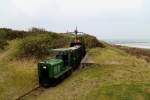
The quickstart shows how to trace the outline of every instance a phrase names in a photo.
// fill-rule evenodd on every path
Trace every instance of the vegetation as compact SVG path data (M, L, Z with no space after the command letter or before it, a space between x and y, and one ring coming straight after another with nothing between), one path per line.
M49 32L44 29L37 28L33 27L34 28L29 29L29 31L19 31L5 28L1 28L0 31L0 39L3 41L0 41L0 48L3 49L4 49L5 46L8 45L7 41L17 40L15 39L17 39L19 43L17 45L16 49L18 49L18 52L16 56L21 57L31 57L42 58L48 55L49 55L48 49L58 48L63 47L67 47L72 40L74 40L75 35L73 34L62 33L62 34L57 33L53 32ZM103 46L96 38L96 37L88 35L87 36L86 34L81 36L85 41L86 44L85 44L87 48L99 47L99 46L103 47Z
M22 44L21 42L20 47L22 50L21 49L22 53L21 56L34 56L39 58L43 58L42 57L49 54L48 49L58 48L67 46L68 44L69 46L70 38L68 37L66 37L60 34L59 35L57 34L47 33L49 34L43 34L31 36L29 36L23 39Z
M82 37L85 42L85 46L88 48L91 48L100 47L104 48L105 46L103 43L99 42L99 41L96 37L86 34L85 33Z
M0 49L4 49L8 44L6 41L2 40L0 40Z
M24 31L19 31L6 28L0 28L0 39L7 40L12 40L18 38L22 38L26 36L27 35L29 35Z
M97 41L95 37L84 36L86 42L91 43L85 45L90 48L88 54L95 63L94 65L88 66L85 68L74 72L71 76L66 79L56 87L49 88L43 91L36 96L30 95L22 99L26 100L59 100L150 100L150 63L141 58L138 58L116 48L115 48L104 42L100 42L101 46L97 48L93 48L98 46L97 43L93 43L92 41ZM37 72L37 56L41 56L48 55L43 51L49 48L65 47L72 39L73 34L60 34L52 32L48 32L44 30L40 29L33 32L31 30L27 32L21 37L20 34L15 37L11 38L5 38L8 37L5 32L0 33L1 40L7 41L8 45L6 45L4 50L0 50L0 100L13 100L19 96L25 93L33 88L38 85ZM99 48L104 47L106 48Z
M61 34L53 32L49 32L43 29L39 29L35 28L31 29L28 31L19 31L10 29L2 28L0 30L0 100L13 100L19 96L25 93L33 88L38 85L37 68L37 63L40 59L49 55L47 51L48 48L50 48L67 47L69 44L72 39L73 41L74 35L72 34L61 33Z
M18 96L23 94L24 92L29 90L31 89L38 84L37 81L36 63L37 63L36 59L17 59L15 57L16 54L18 54L19 50L17 49L19 41L20 40L14 40L10 42L9 43L9 44L5 50L0 52L0 100L13 100L18 97Z
M144 59L148 62L150 62L150 50L149 49L135 48L123 46L114 46L120 49L125 51L126 52L139 58L143 58Z
M125 52L110 46L105 47L107 48L94 48L89 51L89 56L93 59L96 64L91 66L88 66L85 68L75 72L70 77L66 79L60 84L56 87L48 89L47 89L37 96L30 95L22 99L27 100L34 100L32 99L41 100L50 100L48 99L57 100L149 100L150 98L150 64L145 61L145 60L137 58L134 56L132 56Z

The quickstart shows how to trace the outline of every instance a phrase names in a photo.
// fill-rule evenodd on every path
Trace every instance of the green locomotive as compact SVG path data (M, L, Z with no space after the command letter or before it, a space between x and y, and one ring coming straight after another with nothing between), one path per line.
M53 49L52 51L58 52L54 59L47 59L42 61L38 63L38 70L39 84L44 87L47 87L51 85L56 83L58 81L64 79L64 78L72 73L72 71L78 67L83 57L85 56L86 52L84 42L76 41L71 43L69 48L65 48Z

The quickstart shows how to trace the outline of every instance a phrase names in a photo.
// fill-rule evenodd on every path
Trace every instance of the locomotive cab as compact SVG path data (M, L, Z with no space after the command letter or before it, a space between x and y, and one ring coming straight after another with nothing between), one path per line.
M59 78L59 75L63 67L63 61L60 59L47 59L38 63L38 68L39 82L41 86L46 87L47 87L51 84L53 84L53 83L58 76Z
M56 56L57 59L62 59L64 62L64 66L68 66L68 62L69 58L68 56L68 52L64 52L60 51Z

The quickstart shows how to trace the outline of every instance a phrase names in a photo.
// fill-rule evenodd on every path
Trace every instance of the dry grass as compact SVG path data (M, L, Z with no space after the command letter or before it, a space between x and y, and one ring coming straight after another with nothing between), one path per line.
M16 57L21 57L23 56L19 56L24 52L24 49L21 48L23 40L20 38L19 38L12 40L8 40L9 45L7 46L5 50L0 50L0 100L13 100L17 97L21 95L30 90L38 84L37 69L37 60L32 58L18 58ZM52 95L54 96L50 98L57 99L64 99L63 93L65 93L64 95L67 96L68 93L68 90L71 91L74 89L74 92L71 92L70 93L66 99L74 99L74 97L79 96L78 91L85 92L84 89L86 90L87 88L85 87L90 87L93 81L91 80L90 84L86 84L86 82L90 81L86 77L87 75L83 70L83 76L85 76L78 79L78 75L80 77L80 74L76 73L72 76L73 78L74 76L73 81L71 77L67 80L72 83L67 83L72 87L68 88L68 89L67 90L68 85L64 84L63 87L59 86L58 85L58 89L54 88L52 90L54 94ZM51 42L55 42L58 43L57 45L60 45L54 35ZM34 40L31 42L35 42L34 39L36 37L32 36L34 37L31 36L31 41L32 39ZM81 81L85 84L80 85L80 81ZM91 91L86 91L85 95ZM55 47L56 45L57 44L51 44ZM93 45L96 46L98 45L94 43ZM57 94L57 92L62 92L59 94ZM64 37L69 38L67 35ZM36 47L36 42L34 46ZM25 49L28 51L29 51L29 49ZM49 90L47 92L49 95ZM39 42L41 39L39 38L36 40L40 39ZM30 42L28 41L23 41L26 42ZM45 91L43 94L46 93ZM90 42L89 42L90 44L92 43ZM40 49L40 48L41 47L37 48ZM29 54L31 53L32 54L30 51ZM47 46L49 45L44 45ZM35 51L37 50L36 48ZM49 98L44 98L47 99Z
M136 48L129 47L123 46L114 46L126 52L139 58L143 58L144 59L148 62L150 62L150 49Z
M108 48L100 48L92 49L89 53L89 54L98 65L93 65L74 73L67 79L56 87L48 89L43 92L37 96L36 97L32 96L25 97L24 99L27 100L149 100L150 98L150 90L149 92L150 86L150 64L145 61L146 60L140 59L139 59L124 52L120 50L110 47L106 47ZM114 63L111 62L116 62Z
M13 48L16 46L16 41L13 41L11 46L6 49L8 50L2 51L0 53L0 100L13 100L20 95L25 93L27 91L33 88L37 84L36 60L34 59L16 59L15 57L15 53L17 53L17 48Z
M70 77L66 79L61 83L58 86L47 89L36 96L31 95L22 99L25 100L150 100L150 64L143 59L136 58L136 56L132 56L118 49L108 46L105 48L97 48L89 50L89 55L98 65L93 65L79 71L74 72ZM17 59L14 57L18 54L19 50L16 48L19 41L20 40L10 41L11 44L6 51L1 51L0 54L0 100L12 100L28 91L38 84L36 64L37 63L35 59Z

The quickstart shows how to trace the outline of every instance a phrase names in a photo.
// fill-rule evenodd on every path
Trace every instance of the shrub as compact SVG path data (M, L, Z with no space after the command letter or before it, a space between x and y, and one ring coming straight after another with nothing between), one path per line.
M90 48L101 47L106 47L103 45L104 44L100 42L96 37L86 34L85 33L82 37L84 40L86 48Z
M22 38L28 35L27 32L23 31L12 30L10 29L4 28L0 28L0 39L5 40L12 40L18 38Z
M30 57L30 56L34 56L39 58L44 57L44 56L49 54L48 49L53 48L58 48L63 47L69 44L69 37L66 37L60 34L52 33L48 33L46 34L40 34L33 36L29 36L23 39L23 42L19 45L21 45L22 53L21 55L23 56Z
M6 41L2 40L0 40L0 49L4 49L6 45L7 47L8 43Z
M47 32L45 29L41 28L31 27L33 28L29 29L29 32L36 33Z
M20 41L17 47L18 49L19 50L20 50L18 55L22 57L28 57L32 56L40 58L45 56L49 54L48 49L52 48L60 48L64 47L69 46L69 45L72 39L73 41L75 37L75 35L70 33L66 34L64 33L63 35L62 33L60 34L52 32L49 32L44 29L37 28L33 27L28 31L19 31L6 28L0 28L0 40L3 40L3 41L1 41L0 46L1 49L5 49L4 48L7 44L8 43L4 41L10 40L17 40L15 39L19 38L19 42ZM103 47L104 47L104 45L98 41L96 37L90 35L84 34L86 35L79 35L81 36L85 43L86 48Z

